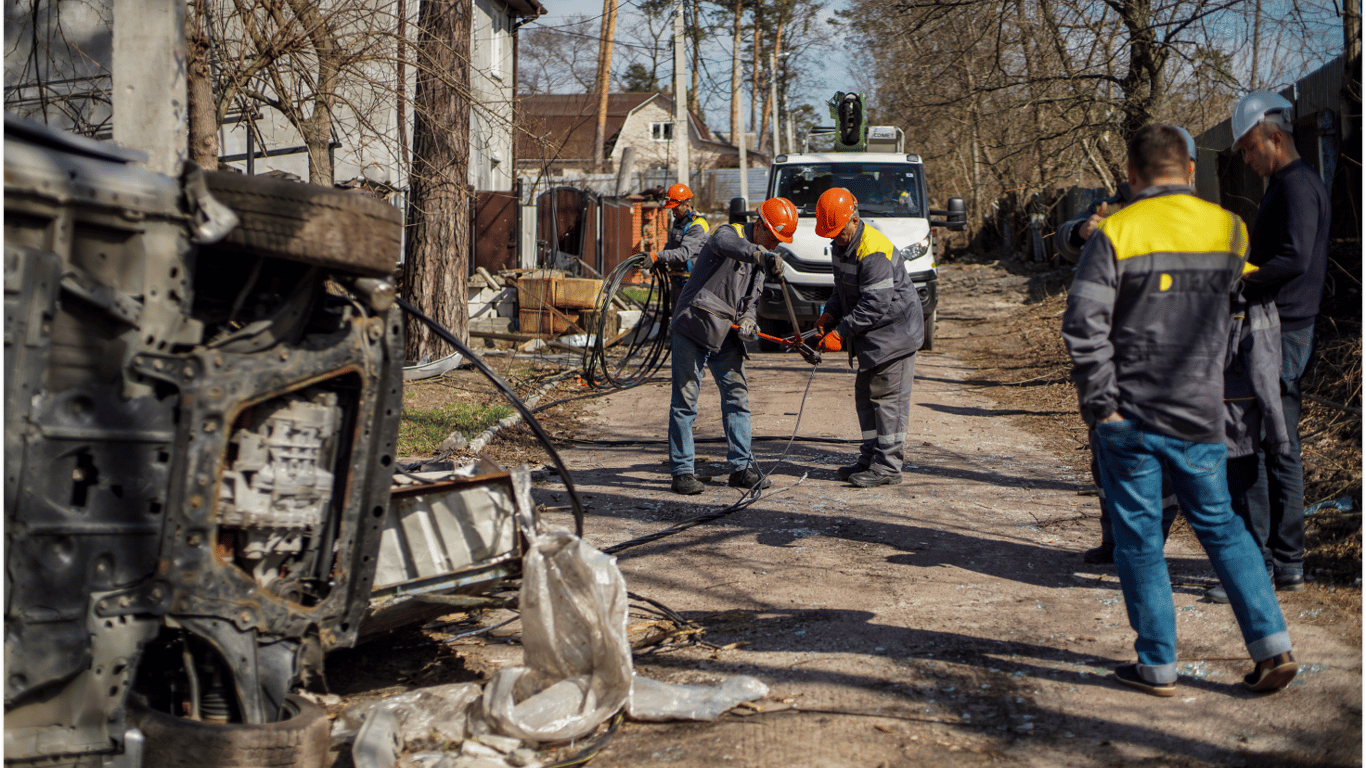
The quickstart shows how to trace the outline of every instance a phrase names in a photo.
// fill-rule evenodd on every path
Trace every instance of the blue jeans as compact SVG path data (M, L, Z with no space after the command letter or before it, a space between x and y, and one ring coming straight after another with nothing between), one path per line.
M692 426L697 414L696 408L704 366L710 370L720 390L723 427L727 443L727 459L732 471L741 471L755 462L751 449L751 427L743 348L735 334L728 334L718 351L710 352L677 333L672 336L671 370L672 374L672 394L669 425L669 455L671 475L694 474L694 450Z
M1144 429L1134 420L1095 424L1095 444L1103 488L1111 504L1116 564L1131 626L1139 636L1135 643L1141 677L1156 684L1176 681L1176 624L1170 579L1163 554L1162 519L1162 479L1168 477L1182 509L1226 590L1251 658L1257 662L1291 649L1289 635L1260 552L1243 522L1231 510L1225 467L1227 449L1223 443L1195 443Z

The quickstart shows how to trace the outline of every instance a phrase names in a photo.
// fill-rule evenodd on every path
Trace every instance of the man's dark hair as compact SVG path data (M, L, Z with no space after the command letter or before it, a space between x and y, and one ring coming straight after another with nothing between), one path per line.
M1185 177L1189 160L1184 136L1173 125L1154 123L1141 128L1130 140L1128 146L1128 159L1140 177L1146 181L1164 177Z

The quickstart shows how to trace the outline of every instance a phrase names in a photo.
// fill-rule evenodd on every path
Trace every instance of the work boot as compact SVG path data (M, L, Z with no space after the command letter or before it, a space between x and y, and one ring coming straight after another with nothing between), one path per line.
M901 474L879 473L869 469L851 474L848 479L850 483L857 487L863 488L899 484L902 480Z
M868 465L861 462L855 462L854 464L843 466L837 469L836 473L839 480L849 480L852 475L868 470Z
M733 472L729 475L728 482L729 486L738 488L751 489L762 480L761 488L764 489L771 487L772 481L768 478L761 475L757 470L752 467L748 467L740 471Z
M672 492L683 495L693 495L700 494L705 488L702 482L699 481L694 474L689 473L673 476L671 487Z
M1221 583L1216 585L1206 590L1204 594L1204 597L1214 603L1221 604L1230 604L1230 599Z
M1282 690L1292 682L1298 671L1298 665L1292 654L1288 651L1256 663L1253 671L1244 677L1243 686L1250 691L1260 693L1272 693Z
M1273 582L1276 591L1299 591L1305 589L1305 582L1302 570L1288 568L1284 570L1278 569L1274 571Z
M1100 546L1090 549L1083 553L1083 561L1087 564L1114 564L1114 543L1102 543Z

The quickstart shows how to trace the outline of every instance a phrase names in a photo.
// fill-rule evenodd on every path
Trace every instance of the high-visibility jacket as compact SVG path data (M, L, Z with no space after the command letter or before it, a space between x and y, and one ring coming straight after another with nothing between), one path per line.
M1074 364L1072 375L1083 417L1090 425L1116 411L1154 431L1191 442L1219 443L1225 439L1224 373L1233 305L1248 247L1247 229L1236 215L1198 198L1186 185L1163 185L1141 190L1124 210L1107 217L1082 249L1063 319L1062 335Z
M676 217L670 228L668 238L664 249L658 252L658 258L668 266L670 272L685 278L691 272L695 259L707 242L710 235L710 227L705 218L694 210L682 217Z
M824 311L836 320L836 328L851 356L857 356L861 367L871 367L915 353L923 343L924 329L923 310L917 291L905 268L904 259L887 237L861 220L853 238L844 248L832 245L832 259L835 272L835 290Z

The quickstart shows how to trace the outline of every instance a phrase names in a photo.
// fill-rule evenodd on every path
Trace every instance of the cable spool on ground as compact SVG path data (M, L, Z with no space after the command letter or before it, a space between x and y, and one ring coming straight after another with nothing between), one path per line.
M591 386L629 388L652 378L662 366L669 349L669 325L674 299L671 281L661 264L651 265L648 255L638 254L623 261L606 276L595 305L594 322L587 330L592 342L585 348L582 364L584 378ZM633 328L609 335L609 319L621 306L641 313ZM637 276L643 277L644 281L636 281Z

